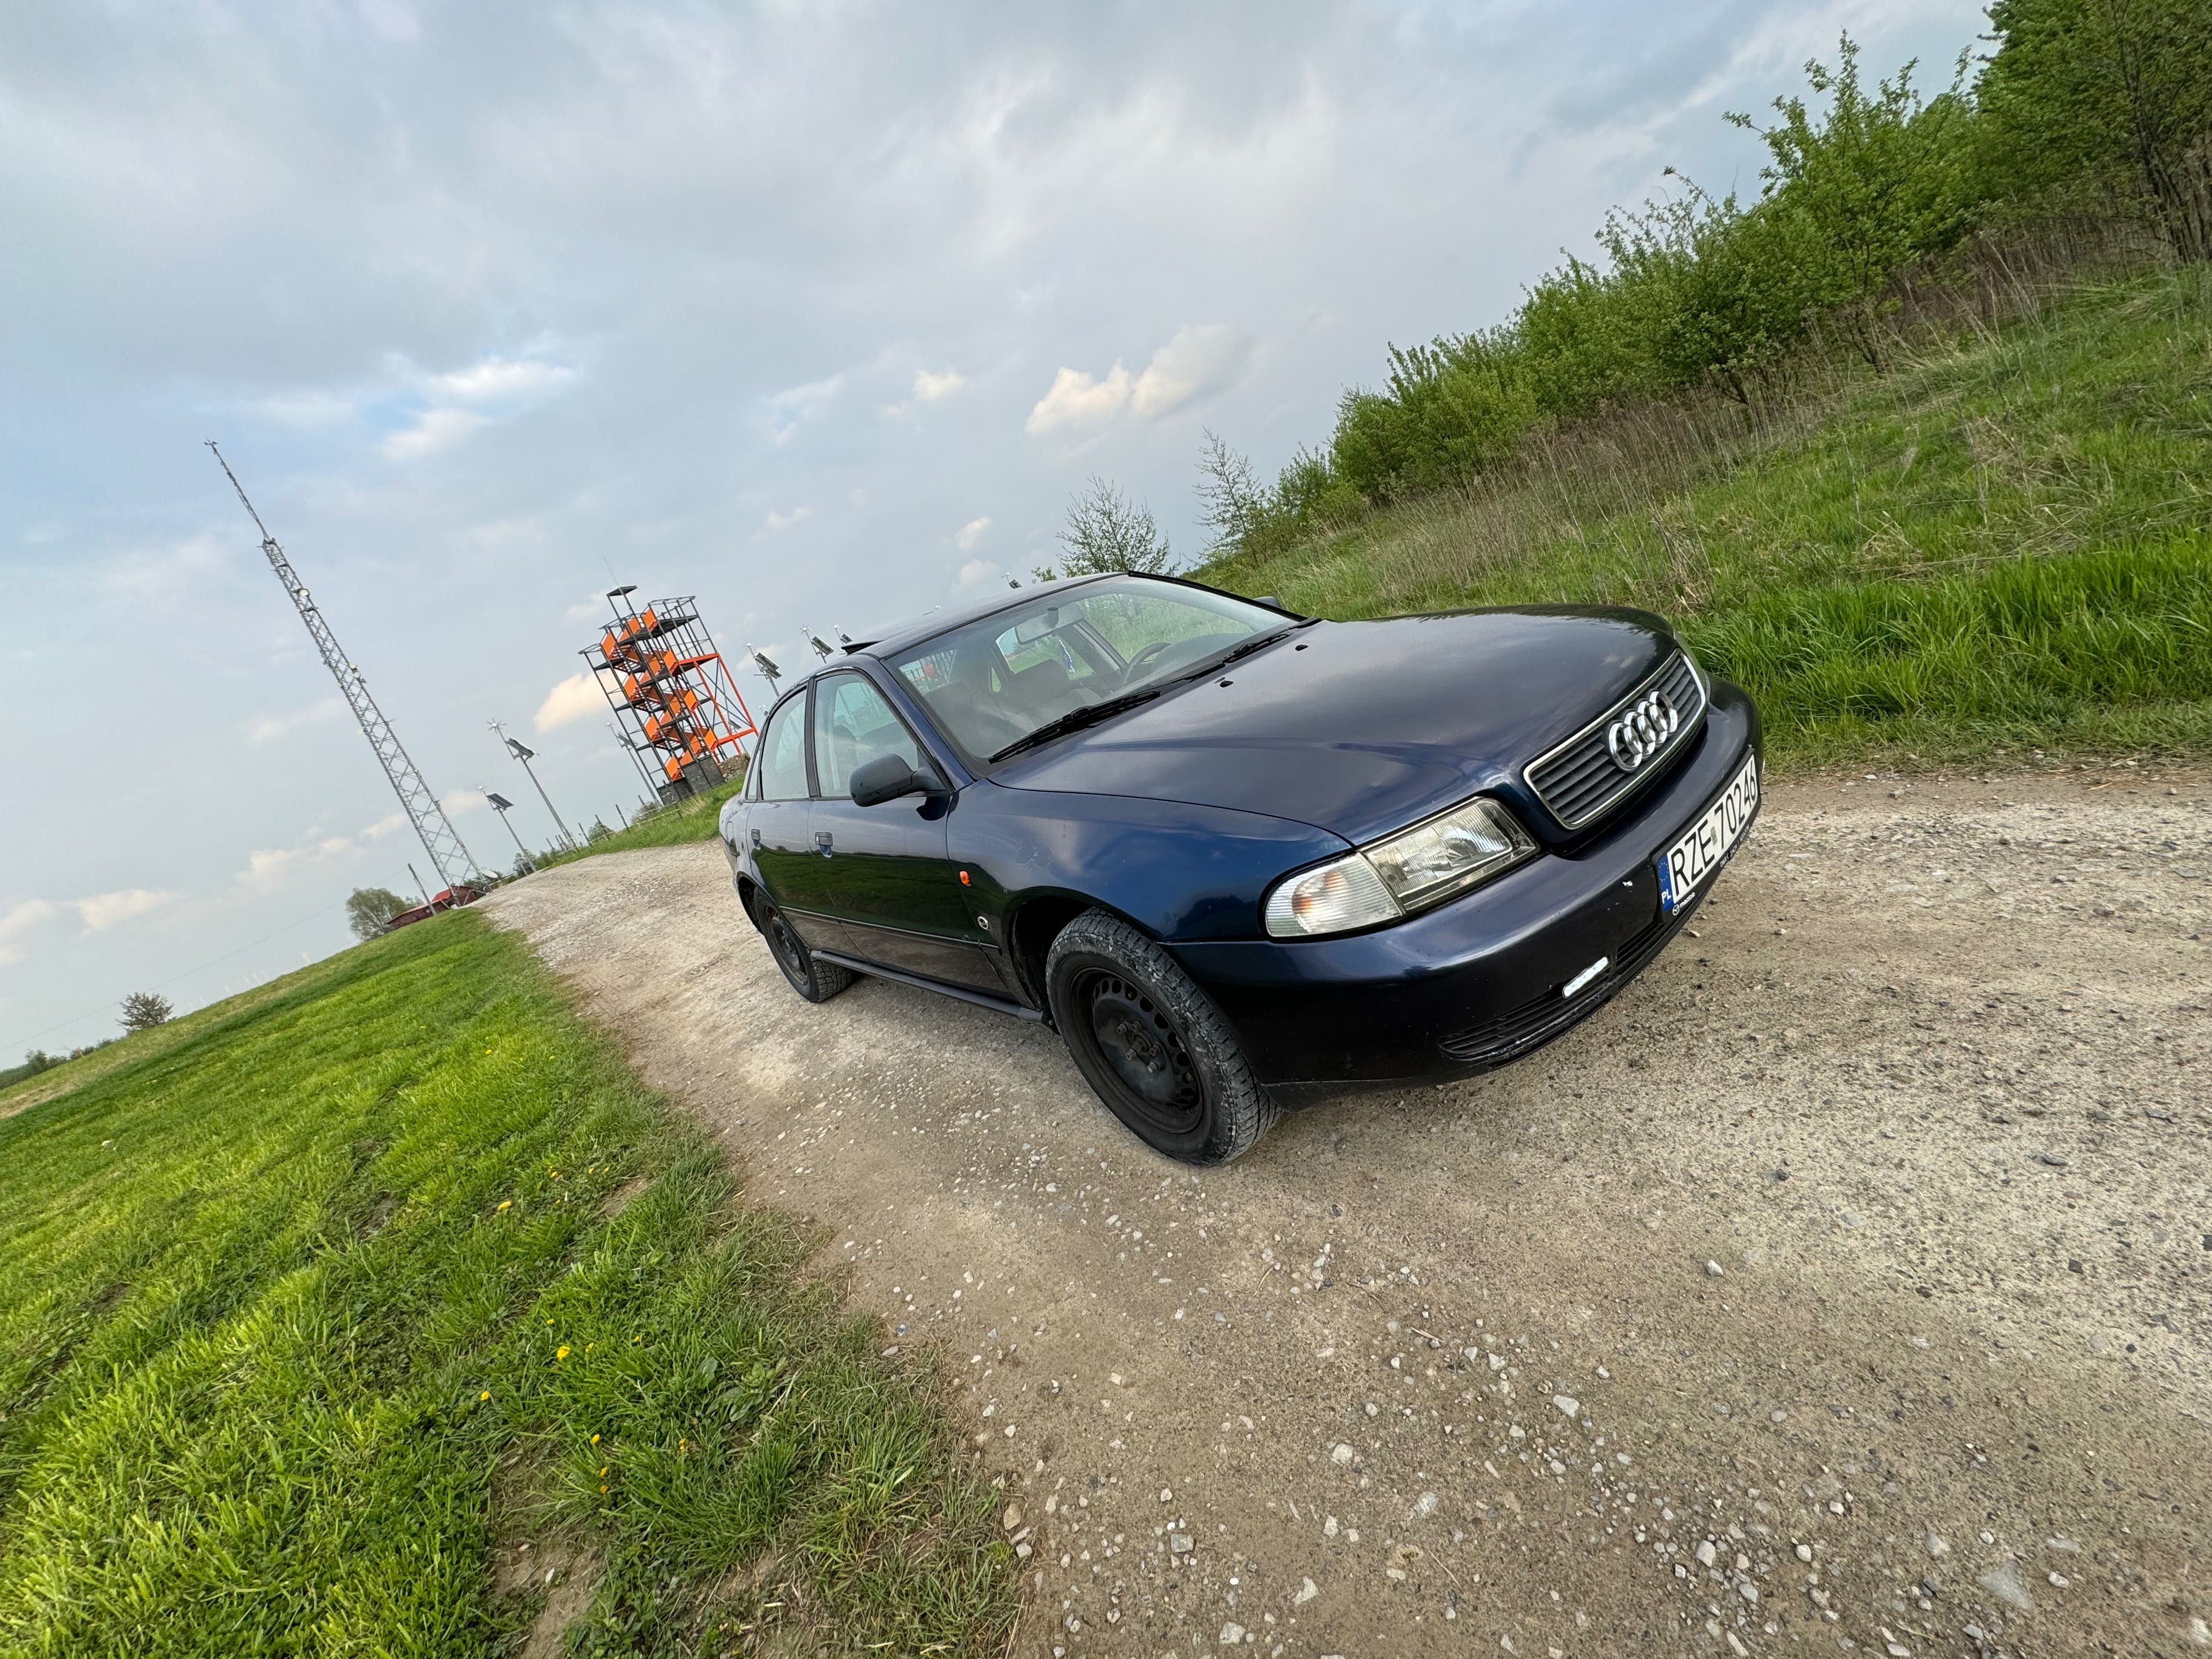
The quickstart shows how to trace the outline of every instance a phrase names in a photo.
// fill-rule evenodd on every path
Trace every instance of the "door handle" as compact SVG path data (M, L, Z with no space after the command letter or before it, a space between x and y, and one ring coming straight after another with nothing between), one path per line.
M813 843L817 851L825 858L833 854L833 836L831 831L816 831L813 836Z

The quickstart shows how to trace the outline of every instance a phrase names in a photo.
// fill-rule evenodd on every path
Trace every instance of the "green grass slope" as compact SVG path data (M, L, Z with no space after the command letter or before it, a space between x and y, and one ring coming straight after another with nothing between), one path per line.
M541 868L611 852L697 842L713 838L716 835L720 807L744 786L742 780L726 784L634 823L626 829L602 837L577 851L549 852L533 855Z
M1905 352L1883 373L1843 373L1783 404L1741 412L1718 404L1625 410L1536 444L1510 477L1465 495L1427 496L1269 554L1218 560L1200 576L1318 615L1350 618L1461 605L1597 601L1644 605L1672 617L1705 661L1752 690L1767 718L1773 753L1786 764L1867 757L1954 760L2014 747L2212 749L2212 276L2200 268L2085 283L2003 328L1971 329Z
M578 1022L526 946L465 912L422 923L110 1050L0 1123L0 1650L27 1655L446 1654L495 1650L537 1616L544 1589L496 1594L490 1562L502 1536L562 1540L605 1567L571 1650L598 1655L714 1652L757 1641L804 1650L999 1653L1014 1612L1010 1559L928 1376L881 1359L872 1322L847 1320L802 1271L813 1243L786 1218L745 1206L714 1152L636 1082L611 1043Z

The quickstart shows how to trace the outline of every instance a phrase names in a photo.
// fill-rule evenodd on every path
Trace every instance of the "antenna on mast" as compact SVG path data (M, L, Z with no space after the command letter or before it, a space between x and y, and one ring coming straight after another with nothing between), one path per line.
M374 752L442 884L451 889L480 879L474 860L374 702L360 672L346 656L280 544L267 529L214 440L206 442L262 536L262 551L286 591Z

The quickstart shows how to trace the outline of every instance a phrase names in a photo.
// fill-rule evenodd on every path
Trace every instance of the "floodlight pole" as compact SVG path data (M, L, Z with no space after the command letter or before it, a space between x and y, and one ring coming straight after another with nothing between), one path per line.
M507 748L522 764L558 828L564 845L573 850L580 850L583 844L580 839L573 836L550 801L550 798L530 763L536 752L507 734L502 723L494 720L489 725L500 737Z
M537 867L528 851L507 816L513 803L495 792L485 791L486 799L494 808L514 839L526 870L533 873Z

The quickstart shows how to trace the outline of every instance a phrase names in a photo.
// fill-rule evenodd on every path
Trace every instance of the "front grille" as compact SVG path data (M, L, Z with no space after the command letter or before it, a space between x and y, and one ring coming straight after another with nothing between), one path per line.
M1656 672L1587 727L1531 764L1523 772L1529 787L1565 828L1574 830L1591 823L1647 781L1663 774L1666 761L1693 735L1706 710L1704 689L1686 654L1677 652ZM1681 717L1679 726L1667 743L1634 771L1621 771L1608 748L1607 732L1613 721L1653 692L1662 693Z
M1563 997L1556 986L1538 998L1476 1027L1443 1038L1437 1045L1447 1058L1464 1064L1499 1066L1540 1047L1603 1006L1618 990L1650 963L1688 921L1702 902L1702 891L1696 900L1672 915L1662 912L1619 949L1601 981L1571 999Z

